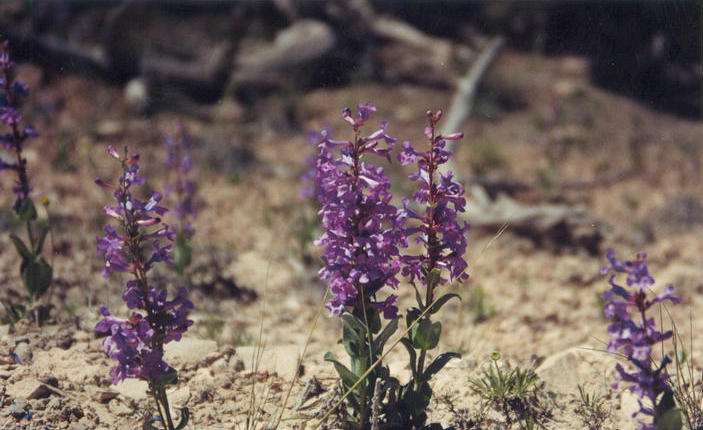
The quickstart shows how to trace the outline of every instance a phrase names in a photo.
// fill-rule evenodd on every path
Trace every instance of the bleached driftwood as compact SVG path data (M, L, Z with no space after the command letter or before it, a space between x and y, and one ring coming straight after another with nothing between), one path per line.
M449 109L443 119L443 123L441 132L445 134L452 133L460 129L461 125L469 116L473 107L476 91L481 80L490 65L497 56L505 40L501 37L496 37L490 42L488 46L480 55L477 60L471 67L467 75L461 79L456 84L456 90ZM452 160L451 160L443 166L442 171L457 171ZM448 149L453 152L453 141L448 141Z
M298 20L277 34L273 42L262 44L239 54L236 60L233 81L237 85L252 84L274 85L283 78L290 75L291 70L321 58L333 49L336 40L335 35L330 26L323 22L310 19Z
M528 237L539 246L551 245L558 249L571 248L571 249L582 248L592 254L597 254L602 237L602 223L583 208L559 204L544 204L533 206L525 205L502 193L495 199L490 199L484 188L478 185L473 185L468 188L469 204L465 217L472 227L496 231L504 226L508 226L509 230L519 235Z
M465 214L465 218L473 227L495 230L507 225L511 231L521 235L527 236L539 245L552 244L558 247L584 248L594 255L599 252L599 245L602 239L601 223L582 208L555 204L545 204L533 206L525 205L503 193L497 193L496 199L491 199L483 184L474 179L468 189L469 208ZM445 115L442 130L443 134L458 131L471 112L476 91L482 77L498 53L503 43L503 39L499 37L492 40L471 68L468 74L457 83L457 88L451 106ZM460 169L450 162L442 166L442 172L453 171L460 182L469 182L466 177L462 177ZM516 182L507 182L500 185L517 190L530 189L529 185ZM452 142L448 142L451 151L451 146Z

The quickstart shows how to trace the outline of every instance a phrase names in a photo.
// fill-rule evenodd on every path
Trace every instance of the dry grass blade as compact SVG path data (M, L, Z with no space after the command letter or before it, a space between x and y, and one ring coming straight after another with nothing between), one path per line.
M247 411L246 430L255 430L258 416L257 410L255 389L256 383L256 377L265 347L265 343L263 339L263 331L265 310L266 294L266 288L268 284L271 262L271 257L269 257L267 267L265 280L261 300L261 312L259 330L257 341L257 346L252 353L252 376L249 411ZM266 397L265 395L264 400L265 402Z
M299 376L299 370L315 329L318 321L323 309L329 293L329 288L327 288L323 296L320 306L319 306L314 318L313 323L308 334L303 350L297 362L295 374L290 384L280 408L280 412L273 427L275 430L279 426L293 387Z

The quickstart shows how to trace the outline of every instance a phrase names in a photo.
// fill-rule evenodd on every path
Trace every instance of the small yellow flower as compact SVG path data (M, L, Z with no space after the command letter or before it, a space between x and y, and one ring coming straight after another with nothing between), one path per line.
M50 201L48 197L45 196L41 198L41 203L46 207L48 207L50 203Z

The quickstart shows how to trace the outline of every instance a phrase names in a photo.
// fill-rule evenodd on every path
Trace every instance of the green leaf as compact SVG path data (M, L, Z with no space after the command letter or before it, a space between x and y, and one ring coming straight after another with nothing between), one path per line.
M379 312L374 308L368 308L366 312L367 312L368 325L372 333L374 334L378 333L381 329L381 320Z
M398 325L398 317L389 322L383 330L373 342L373 349L377 354L381 354L386 343L389 338L394 334L397 329Z
M413 307L414 308L409 308L406 315L406 326L409 327L418 319L422 312L418 309Z
M656 420L655 426L655 430L680 430L683 426L681 414L681 410L677 408L673 408L668 410L659 416Z
M461 359L461 354L453 352L448 352L442 354L435 358L431 364L427 368L422 376L422 380L428 381L438 372L453 358Z
M351 314L351 313L346 312L342 314L342 321L343 327L346 323L346 325L353 329L357 333L363 335L367 334L367 327L363 320Z
M43 248L44 243L48 233L50 229L48 225L42 225L41 229L38 242L36 247L35 254L37 255L41 255Z
M411 331L411 338L415 347L423 350L431 350L437 346L441 333L441 322L432 322L428 317L423 317L413 328Z
M25 287L33 299L42 295L47 291L51 283L52 277L52 268L43 258L39 257L29 261L25 260L20 267L21 271L21 277L25 286Z
M441 270L438 268L434 268L425 275L425 279L427 287L428 288L432 289L433 288L439 283L441 275Z
M30 261L34 259L34 255L28 248L20 238L14 234L11 234L10 237L18 252L21 256L23 260L30 260Z
M190 265L192 257L192 248L190 244L188 239L184 236L179 236L176 240L173 249L173 263L178 273L182 274L189 265Z
M16 200L13 206L13 209L21 221L34 221L37 217L37 212L33 202L30 198L26 198L23 200Z
M680 430L683 425L681 415L681 410L677 408L674 399L673 393L669 392L665 392L656 406L655 411L655 430Z
M416 367L417 355L415 350L411 342L408 338L403 337L399 340L407 350L409 354L411 370L413 375L413 379L417 378L416 372L417 373Z
M461 297L457 294L451 293L443 296L436 300L435 304L434 304L428 312L429 314L433 314L439 311L443 305L451 299L456 297L461 301Z
M175 430L181 430L185 428L188 423L190 415L189 409L186 407L184 407L180 409L181 413L181 417L179 422Z
M337 360L335 356L331 352L327 352L324 357L325 360L333 363L334 366L341 379L345 389L349 389L357 382L359 378L344 365Z
M342 314L342 342L346 350L350 357L359 357L364 355L367 350L365 343L365 336L366 330L364 325L353 316L350 314Z

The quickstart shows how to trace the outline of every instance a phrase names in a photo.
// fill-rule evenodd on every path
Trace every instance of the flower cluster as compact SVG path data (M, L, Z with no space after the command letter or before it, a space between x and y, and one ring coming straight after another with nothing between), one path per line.
M436 133L436 125L441 117L441 110L435 113L427 111L428 126L424 130L430 144L428 149L423 152L416 151L408 141L402 143L402 150L397 157L403 166L417 162L418 172L410 175L410 179L419 183L419 189L412 196L414 201L425 207L424 214L419 214L408 207L409 199L403 199L404 218L419 220L419 225L407 228L406 233L408 237L414 236L416 241L424 244L427 253L420 255L406 255L402 256L403 268L402 274L409 277L412 283L417 278L426 284L426 274L435 269L447 269L450 280L463 281L469 277L465 272L467 265L463 257L467 246L465 234L469 227L465 222L462 227L457 221L457 212L465 212L464 188L453 180L453 172L441 174L438 182L436 176L439 166L447 162L453 154L445 149L447 140L460 140L464 133L455 133L444 136ZM444 284L448 278L440 277L440 283Z
M376 107L367 104L358 106L358 117L353 117L350 108L343 111L343 118L353 127L354 141L334 141L327 130L323 130L317 161L315 182L321 207L320 214L324 233L315 244L325 247L323 258L324 266L320 271L321 278L328 281L333 297L327 306L332 315L340 315L346 307L359 308L370 305L383 312L386 319L394 318L397 312L396 295L389 295L384 301L376 301L375 294L384 286L397 287L399 281L396 277L399 271L398 248L405 243L398 211L391 203L390 183L383 169L363 161L365 154L374 154L389 159L395 140L386 134L386 122L381 122L379 129L362 138L360 130ZM339 156L335 158L332 151L339 147Z
M637 369L630 374L618 363L616 367L617 373L614 388L621 382L631 382L630 391L638 397L640 409L635 415L640 413L651 416L656 420L658 403L657 399L663 394L672 392L667 383L669 376L665 367L671 360L665 355L660 364L653 368L652 347L672 337L672 331L661 332L657 330L654 319L646 317L646 311L655 304L667 301L678 303L679 299L673 296L674 289L673 285L668 285L663 292L653 298L648 298L647 290L654 284L654 279L649 275L646 263L646 254L640 251L635 261L618 262L612 249L606 253L609 264L601 269L602 276L612 271L609 281L611 289L603 293L602 297L606 302L604 310L605 316L613 321L608 328L610 341L607 349L611 354L621 350L626 357ZM618 272L627 274L626 284L631 290L615 283ZM640 422L640 430L654 429L654 424ZM645 406L642 402L642 398L647 398L651 404Z
M103 277L108 278L113 272L128 272L134 277L128 281L123 299L130 310L135 310L128 320L112 317L106 307L101 309L104 319L96 325L96 331L108 335L104 342L104 348L109 357L117 361L118 365L110 372L114 385L126 378L139 378L153 383L172 370L163 360L163 345L173 340L177 341L192 323L186 316L194 306L186 297L188 292L182 287L173 301L167 301L167 290L158 291L148 286L147 273L157 262L171 262L171 242L175 235L167 224L160 219L168 210L159 204L162 195L154 192L146 202L133 197L131 188L146 184L145 178L139 174L138 155L120 156L111 145L107 152L114 158L121 161L123 173L117 186L98 179L95 183L105 189L113 190L116 204L105 206L104 213L118 221L118 229L110 224L105 227L103 237L97 237L97 253L105 258ZM144 314L135 311L140 309Z
M178 139L167 136L163 143L167 154L164 163L170 173L170 182L165 186L164 193L166 198L173 196L173 215L179 222L178 235L182 235L188 238L192 237L193 231L191 222L197 215L197 208L195 203L196 187L194 181L189 177L192 169L191 144L190 136L185 132L183 126L179 125Z
M9 129L8 133L0 135L0 143L4 149L15 153L16 158L13 162L0 159L0 170L16 170L18 177L17 184L12 188L17 198L14 209L18 211L30 193L31 189L27 175L26 162L22 155L23 144L27 139L36 137L37 135L33 127L27 123L22 127L23 116L18 110L18 106L21 100L29 96L29 91L26 84L13 80L12 71L14 64L9 55L9 44L7 40L0 44L0 122L4 123Z

